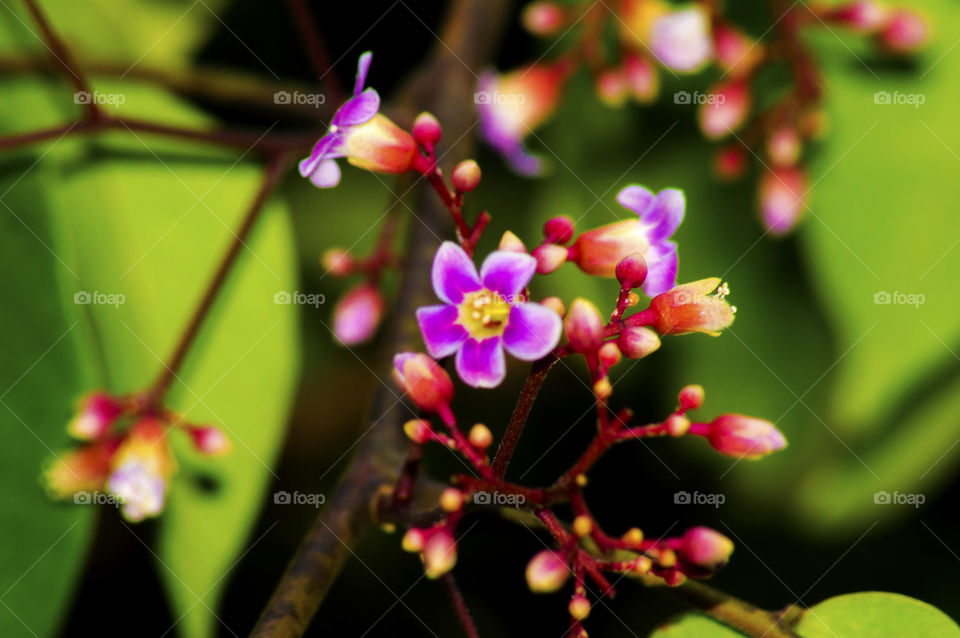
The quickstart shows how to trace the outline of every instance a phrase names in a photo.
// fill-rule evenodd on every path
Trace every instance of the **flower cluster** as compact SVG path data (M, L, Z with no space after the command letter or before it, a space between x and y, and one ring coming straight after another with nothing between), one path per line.
M624 220L579 232L571 218L559 215L545 222L542 240L531 251L515 233L505 231L497 248L476 267L472 254L491 217L482 210L471 225L464 216L464 198L480 183L481 171L473 159L456 165L447 184L434 154L443 128L429 112L418 115L409 134L379 116L376 93L363 87L371 58L363 54L353 97L340 109L330 130L300 167L319 186L333 185L340 177L333 160L341 156L360 168L384 173L419 172L434 189L454 221L457 241L444 241L435 252L430 276L439 304L418 307L416 315L426 352L404 352L394 355L393 379L421 413L402 428L412 443L411 459L419 459L422 446L436 443L462 456L475 473L454 476L425 523L408 523L402 548L420 556L427 578L440 578L457 563L456 527L470 508L490 504L483 494L497 493L527 512L552 537L555 547L532 557L525 575L534 592L554 592L573 578L573 591L568 607L573 635L586 636L582 624L591 609L586 587L590 580L607 596L614 590L605 574L644 574L675 586L690 578L708 577L728 561L734 544L715 530L695 526L679 536L650 539L637 527L618 537L608 535L589 510L583 492L590 471L614 444L655 437L702 437L719 453L741 459L757 459L786 447L786 439L768 420L726 413L707 421L692 421L687 413L701 408L705 391L695 384L681 389L676 409L660 422L637 425L629 407L612 408L613 384L609 376L623 359L641 359L659 350L662 338L691 332L717 336L732 324L736 310L726 301L730 286L713 277L677 286L678 250L671 238L684 218L686 205L682 191L670 188L655 192L637 184L624 187L616 200L631 213ZM545 374L556 361L569 356L584 357L596 403L596 435L575 463L549 487L530 487L506 480L503 475ZM534 172L539 163L522 145L525 131L548 116L571 66L563 63L548 67L529 67L504 77L486 76L481 81L481 122L484 133L522 172ZM372 336L386 305L377 285L381 271L399 263L386 231L371 256L360 258L336 247L323 256L329 273L339 276L362 275L364 280L347 292L335 308L334 331L341 343L358 343ZM630 24L646 33L658 61L679 71L694 72L714 57L717 47L710 39L711 25L700 8L648 11L654 2L623 2L635 13ZM487 426L477 422L465 432L452 406L457 387L442 362L449 357L460 380L471 388L495 388L507 375L506 354L534 364L495 458L487 456L495 437ZM535 275L555 272L568 261L590 276L615 279L620 286L607 319L589 299L564 300L555 295L534 301L529 287ZM420 464L408 461L398 479L388 508L395 516L410 506ZM545 32L564 22L567 11L541 2L526 20ZM632 69L637 94L649 95L653 82L648 59L635 57ZM503 110L501 94L533 86L528 99ZM564 525L552 508L567 503L573 512L573 520ZM378 134L368 134L364 128L377 121ZM644 306L638 289L649 299Z
M177 467L167 436L171 428L179 429L189 436L195 449L202 454L214 456L228 453L230 443L220 430L213 426L188 424L168 410L152 408L146 395L114 396L102 391L94 391L81 399L76 415L67 428L70 435L83 442L80 446L56 457L45 470L45 482L51 496L58 499L75 498L81 492L108 492L122 507L123 516L134 523L160 514L164 507L167 490Z
M523 141L552 116L562 94L564 83L583 65L591 72L598 97L608 106L620 107L630 99L645 105L655 101L659 91L658 66L673 75L696 74L712 66L721 73L720 79L704 91L697 102L697 121L704 136L710 140L734 139L716 151L712 168L719 179L730 180L744 176L751 158L757 158L762 167L757 190L759 215L769 233L781 236L794 228L805 210L808 180L802 163L804 148L822 134L826 124L822 104L823 84L814 59L803 38L804 30L837 26L871 39L880 52L891 57L915 54L928 40L928 29L923 19L912 10L888 7L875 0L852 0L834 6L798 4L776 14L771 44L758 42L728 19L717 3L699 3L677 6L661 0L621 0L615 3L576 3L532 2L523 13L523 23L532 34L545 37L575 32L576 43L555 60L542 61L500 74L489 72L480 77L475 100L484 138L519 174L539 174L543 164L526 150ZM789 90L778 90L776 100L752 98L758 72L775 65L783 65L789 70ZM691 93L682 90L674 95L674 103L691 104ZM616 31L616 44L604 39L609 31ZM755 112L754 102L770 104ZM618 49L616 58L604 53Z

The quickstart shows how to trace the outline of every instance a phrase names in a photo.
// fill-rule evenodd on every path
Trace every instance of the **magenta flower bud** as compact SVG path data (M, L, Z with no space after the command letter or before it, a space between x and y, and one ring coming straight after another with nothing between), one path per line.
M345 345L353 345L369 340L375 332L381 320L384 310L384 302L381 294L376 287L366 283L355 287L346 293L338 302L333 312L333 331L338 340Z
M828 18L837 22L845 27L862 34L874 33L878 30L887 22L889 14L887 9L873 0L856 0L831 8L827 14Z
M751 105L751 98L749 89L745 81L735 81L723 83L714 86L710 91L706 101L698 107L698 121L703 134L709 139L713 140L722 138L741 127L750 111Z
M565 332L570 346L575 352L582 353L597 351L602 344L604 328L604 323L598 310L591 302L583 298L575 298L563 322Z
M564 245L570 242L573 237L574 231L574 222L569 216L557 216L550 219L544 224L543 231L544 237L547 242L560 245Z
M540 274L547 274L555 271L566 262L568 254L567 248L553 244L544 244L534 249L532 253L533 257L537 260L537 272Z
M79 404L79 411L67 426L67 430L70 435L81 440L93 440L98 439L105 435L124 411L122 403L106 393L101 391L94 391L82 398Z
M432 359L423 353L404 352L396 355L394 359L394 377L400 388L422 409L430 411L436 411L448 405L453 395L453 384L448 374Z
M730 289L717 278L708 278L678 286L654 298L651 303L649 309L654 315L653 327L662 335L698 332L716 336L724 329L730 326L734 319L734 309L724 300Z
M403 429L408 438L414 442L420 444L424 444L431 440L433 433L429 421L422 419L412 419L404 423Z
M766 149L767 156L773 165L786 167L793 166L798 162L802 148L802 142L798 131L793 126L783 126L772 131L767 138Z
M427 578L436 579L448 572L453 568L457 560L457 546L454 538L447 530L441 529L430 536L423 545L422 557Z
M525 28L534 35L545 36L555 33L566 23L566 17L562 8L552 2L541 1L532 3L525 8L522 14L522 22Z
M640 253L631 253L618 262L615 272L616 278L623 288L630 289L638 287L645 281L647 274L647 268L646 261Z
M459 193L465 193L474 190L479 184L482 176L480 168L476 161L470 159L459 162L452 172L451 180L454 187Z
M700 6L691 6L686 8L669 12L656 20L651 27L649 46L656 58L664 65L678 72L692 73L700 70L713 56L713 46L710 30L710 18L706 9Z
M442 127L436 118L430 112L422 112L416 118L413 123L412 134L415 141L428 152L432 153L436 145L442 137Z
M895 9L877 37L878 41L883 48L892 53L901 54L906 54L914 52L925 44L929 36L927 24L919 14L907 9Z
M531 591L535 593L551 593L560 589L572 573L563 556L553 550L542 550L531 559L526 568L526 580Z
M729 538L712 529L703 526L699 526L687 530L682 537L679 553L683 560L694 565L712 570L716 570L727 563L734 549L734 544Z
M761 215L764 226L774 235L785 235L795 227L805 210L804 196L807 189L807 180L805 172L799 167L784 167L765 172L758 187L759 202Z
M619 363L622 357L620 350L615 342L609 341L602 345L599 350L599 358L602 365L608 369Z
M721 453L738 458L757 459L786 447L787 442L783 434L769 421L737 414L726 414L718 417L709 424L708 440L711 446Z
M190 426L186 429L190 435L195 448L203 454L211 456L220 456L229 452L232 446L229 440L219 428L212 426Z
M401 543L402 549L407 552L413 553L423 551L427 536L422 529L416 528L410 528L403 537Z
M622 330L618 338L617 344L622 354L628 358L637 359L647 356L658 349L661 344L660 338L654 331L644 327L627 327Z
M646 57L631 52L625 54L623 65L623 77L634 99L641 104L647 104L651 102L657 97L659 90L659 77L653 63Z
M680 406L684 411L697 409L702 405L705 394L704 388L699 385L690 384L682 388L678 396Z
M717 150L713 157L712 166L714 175L719 179L726 181L732 181L742 176L745 172L747 168L748 158L747 153L739 143L735 143L721 148Z

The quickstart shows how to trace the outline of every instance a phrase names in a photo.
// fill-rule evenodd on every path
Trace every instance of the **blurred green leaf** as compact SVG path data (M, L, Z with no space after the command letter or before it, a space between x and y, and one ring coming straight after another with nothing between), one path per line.
M650 634L650 638L742 638L744 635L721 624L707 616L697 613L690 613L671 620L661 626Z

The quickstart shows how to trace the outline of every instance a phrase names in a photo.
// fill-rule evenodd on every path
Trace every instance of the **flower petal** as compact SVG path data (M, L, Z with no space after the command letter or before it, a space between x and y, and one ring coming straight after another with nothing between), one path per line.
M455 361L458 374L463 381L471 386L481 388L490 388L498 386L503 380L506 374L504 353L500 337L491 337L479 342L472 338L468 338L458 352Z
M316 186L320 188L329 188L338 185L341 177L341 172L337 163L334 159L326 159L321 162L310 176L310 181Z
M358 58L358 68L355 82L354 93L356 95L360 94L364 87L369 70L370 65L372 61L372 51L366 51Z
M537 265L537 260L529 254L509 251L493 251L484 261L480 270L480 276L484 287L507 297L509 302L511 297L518 295L528 284L536 271Z
M438 359L453 355L468 337L466 329L456 322L459 312L456 306L443 304L417 308L416 315L426 348L431 357Z
M475 266L470 258L460 246L450 241L445 241L438 250L434 259L431 275L432 283L435 292L440 299L449 304L459 304L463 299L465 293L474 292L481 288L479 277Z
M523 303L512 308L506 328L503 334L503 342L506 349L512 356L525 361L533 361L544 357L554 348L559 341L562 329L562 322L556 311L537 303Z
M647 277L642 287L646 296L653 297L675 287L678 264L677 245L669 240L651 245L647 253L647 262L648 270Z
M376 90L371 88L350 99L342 105L333 118L332 125L343 127L355 126L369 121L377 114L380 104L380 99Z
M518 142L514 148L506 154L506 158L510 164L511 168L519 174L526 176L535 176L540 175L543 171L543 163L539 157L529 152L522 143Z
M339 140L340 136L335 133L328 133L321 138L315 145L309 157L303 160L299 164L299 169L301 176L307 177L314 173L321 161L328 157L332 148Z
M651 228L648 235L651 242L657 242L669 238L676 230L683 219L685 206L685 198L682 191L675 189L665 189L659 192L646 214L641 216L642 221Z
M652 192L644 187L637 185L631 185L624 188L618 193L617 198L618 203L624 207L638 214L642 219L656 197Z

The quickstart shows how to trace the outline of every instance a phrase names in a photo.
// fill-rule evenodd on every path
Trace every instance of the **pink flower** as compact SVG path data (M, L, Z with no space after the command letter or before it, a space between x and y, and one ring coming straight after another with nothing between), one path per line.
M652 25L650 37L650 47L657 59L665 66L679 72L697 72L712 58L714 53L710 30L710 21L705 9L696 5L691 7L671 12L657 19Z
M434 359L456 355L456 371L463 381L474 387L490 388L499 385L506 375L504 348L519 360L532 361L545 357L556 345L561 335L561 320L554 311L540 304L528 302L523 292L537 269L537 260L524 252L495 251L485 259L479 272L461 247L451 242L444 242L436 253L432 269L433 289L444 304L418 308L416 315L427 350Z
M417 155L416 143L409 133L401 129L388 118L378 113L380 102L379 94L372 88L363 89L372 58L371 51L360 55L353 97L343 104L334 116L328 131L316 144L310 156L300 162L299 169L302 176L309 177L312 183L321 188L333 187L339 183L341 175L335 159L345 157L352 164L362 169L385 173L403 173L410 169Z
M748 459L757 459L786 447L787 442L783 434L769 421L737 414L726 414L718 417L709 424L705 434L714 449L729 456ZM692 428L692 433L700 433Z

